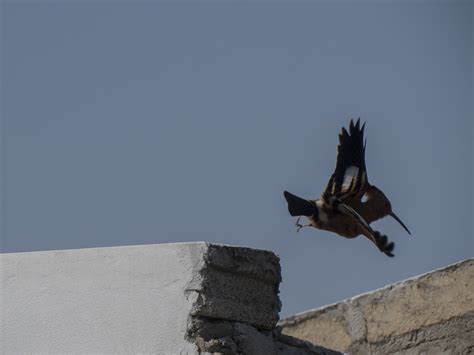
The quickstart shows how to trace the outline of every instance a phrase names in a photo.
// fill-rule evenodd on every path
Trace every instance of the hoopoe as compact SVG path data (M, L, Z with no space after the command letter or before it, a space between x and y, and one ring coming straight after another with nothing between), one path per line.
M355 124L351 118L349 132L343 127L339 137L339 141L336 168L330 178L326 188L321 197L315 200L305 200L284 190L284 196L288 203L288 208L290 215L299 217L296 222L297 231L304 227L310 226L316 228L333 232L347 238L354 238L362 234L370 240L386 255L393 257L394 242L388 240L387 236L373 230L369 224L388 215L392 216L411 235L407 227L393 211L389 200L381 190L368 182L365 160L365 149L364 134L365 122L361 127L359 118ZM300 224L301 215L307 217L308 224Z

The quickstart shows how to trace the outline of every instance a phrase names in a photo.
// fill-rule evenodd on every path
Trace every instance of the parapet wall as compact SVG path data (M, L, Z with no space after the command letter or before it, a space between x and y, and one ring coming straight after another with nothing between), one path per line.
M474 259L469 260L332 305L284 319L277 325L280 310L279 285L281 279L279 257L268 251L196 242L184 243L6 254L0 255L1 286L0 291L0 353L137 353L182 354L214 353L235 354L340 354L328 348L355 354L410 354L433 353L454 354L474 352Z
M279 259L273 252L197 242L185 243L4 254L0 257L1 275L1 302L0 353L129 353L190 354L214 352L236 354L338 354L333 351L282 334L276 324L279 318L280 304L278 292L281 279Z
M371 292L331 305L283 319L279 324L282 328L283 333L351 354L461 354L474 353L474 258Z

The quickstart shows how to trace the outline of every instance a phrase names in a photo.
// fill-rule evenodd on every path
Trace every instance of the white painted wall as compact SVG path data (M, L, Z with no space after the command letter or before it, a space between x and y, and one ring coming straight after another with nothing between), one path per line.
M25 353L29 352L162 353L195 353L196 347L185 340L186 327L193 300L187 299L184 291L199 282L199 273L206 244L201 242L137 246L5 254L0 255L1 279L1 297L0 301L1 327L0 349L2 353L16 352ZM189 293L188 297L193 297L194 293Z

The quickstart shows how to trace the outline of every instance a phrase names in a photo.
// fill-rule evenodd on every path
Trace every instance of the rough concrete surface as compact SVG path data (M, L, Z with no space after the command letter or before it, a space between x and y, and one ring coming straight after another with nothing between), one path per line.
M218 353L231 354L280 354L285 355L334 354L338 353L283 334L276 326L281 305L278 294L281 279L279 258L271 252L266 251L197 242L169 244L5 254L0 255L1 278L0 309L0 353L129 353L174 354Z
M247 324L233 321L219 320L214 320L202 318L193 318L189 335L198 346L199 352L204 353L235 354L264 355L266 354L289 355L335 355L341 353L319 346L315 345L309 342L281 334L281 329L278 327L273 330L263 330Z
M279 313L281 306L279 298L279 284L281 280L279 258L274 254L268 251L258 250L220 245L210 244L204 256L204 267L200 268L199 283L190 285L186 290L187 294L196 293L196 301L191 315L212 318L223 319L247 323L262 329L272 330L279 318Z
M320 354L338 354L336 352L317 346L305 341L299 341L290 337L282 335L279 329L275 327L278 320L281 306L279 296L279 286L281 279L279 259L273 252L252 249L210 244L204 256L204 266L200 270L198 283L193 282L186 292L194 295L195 303L189 320L188 333L188 339L196 343L200 352L207 353L240 354L293 354L297 355Z
M283 328L283 333L341 351L357 354L375 353L382 354L392 353L403 354L444 353L474 353L474 258L447 267L335 304L284 319L278 324Z

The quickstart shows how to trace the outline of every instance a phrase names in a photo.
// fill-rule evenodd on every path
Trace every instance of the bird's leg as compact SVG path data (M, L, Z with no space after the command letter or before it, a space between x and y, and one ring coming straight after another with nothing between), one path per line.
M302 217L298 217L298 218L295 223L296 229L297 227L297 232L301 231L299 230L305 227L311 226L311 224L304 224L304 225L299 223L301 218Z

